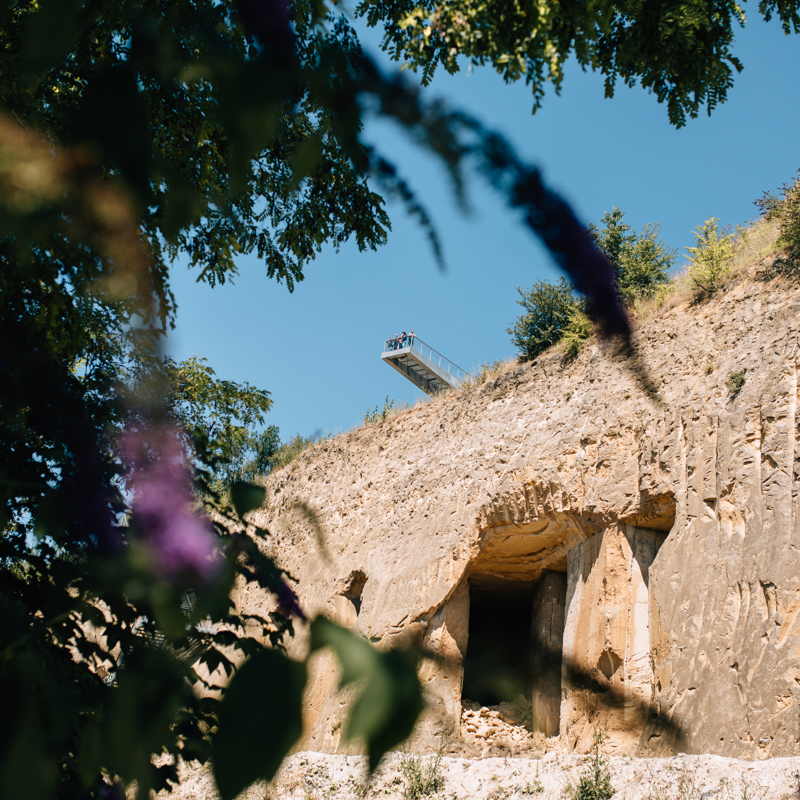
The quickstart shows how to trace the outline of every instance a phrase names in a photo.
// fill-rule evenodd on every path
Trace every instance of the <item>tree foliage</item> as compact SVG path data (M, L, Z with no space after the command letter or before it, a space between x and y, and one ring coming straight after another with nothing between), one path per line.
M508 331L511 335L513 344L518 348L524 361L532 360L550 347L559 342L573 319L576 312L580 311L581 302L576 296L570 284L563 277L556 284L543 280L537 281L530 289L524 290L517 288L520 298L517 302L525 311Z
M215 285L236 272L235 255L255 252L266 264L268 276L286 282L290 289L303 277L302 268L326 242L336 246L353 237L361 250L384 243L389 225L382 198L368 188L362 174L370 153L351 136L343 136L343 112L325 100L340 74L352 67L360 47L342 15L335 16L324 38L318 29L325 8L310 2L294 3L292 34L284 5L271 1L261 13L256 2L242 2L237 16L234 3L127 0L86 4L77 0L38 2L27 0L6 5L0 30L0 67L4 76L0 102L23 123L45 132L63 147L84 147L84 157L110 167L136 195L144 235L154 257L185 255L203 280ZM332 78L318 85L326 71Z
M508 82L523 79L532 86L534 111L541 106L549 80L560 92L566 62L574 57L581 66L605 75L605 97L613 97L617 79L629 86L639 83L666 104L670 122L680 128L688 117L696 117L704 105L710 113L725 97L742 65L732 50L735 27L745 25L744 10L733 0L682 0L673 3L629 4L605 0L593 3L569 2L505 3L500 10L496 3L478 0L363 0L356 9L373 26L384 25L383 47L396 59L421 72L423 83L428 83L440 64L450 73L458 72L465 58L473 65L491 64ZM800 33L800 17L797 0L762 0L758 12L768 20L776 14L786 33Z
M369 152L357 142L358 117L328 101L336 74L352 82L348 67L358 50L341 26L319 36L314 9L302 9L293 33L274 5L272 20L248 19L227 3L77 3L42 0L0 6L0 241L2 306L0 317L0 686L10 702L0 745L0 779L4 798L96 798L136 782L141 798L175 778L176 764L152 765L154 753L208 762L219 730L243 729L255 709L279 711L270 759L264 759L256 736L242 746L218 749L214 769L222 796L232 798L231 751L250 762L246 778L268 777L297 736L302 681L258 681L256 692L237 690L257 668L275 680L304 669L279 650L303 615L287 577L255 544L266 533L243 520L264 490L234 482L229 506L215 489L223 459L233 479L245 473L235 466L270 402L265 392L217 379L199 359L176 365L160 357L158 343L175 312L168 281L169 259L183 252L211 284L234 272L233 254L253 249L265 257L268 273L291 284L319 246L354 236L363 247L384 241L382 200L365 185ZM275 597L275 610L245 618L229 599L234 580L259 586ZM202 677L220 670L231 680L227 692L204 694ZM277 431L267 429L256 442L255 460L272 458ZM316 100L302 70L318 64ZM381 731L372 729L364 745L378 757ZM401 668L394 663L383 688L391 697ZM416 680L411 659L401 689ZM198 513L199 497L214 515Z
M652 296L658 286L668 282L668 271L676 259L676 251L665 246L659 238L659 225L650 223L645 224L639 234L631 230L631 226L623 221L624 212L616 207L610 212L606 212L601 221L602 229L590 223L589 232L597 247L602 251L613 267L619 294L625 303L629 304L637 299Z
M540 280L527 290L517 289L522 299L517 301L525 311L508 331L524 360L531 360L555 344L563 341L565 358L575 358L592 330L593 306L577 296L569 282L562 278L557 284ZM668 281L668 270L675 260L675 252L664 245L658 237L659 225L645 224L640 234L631 231L631 227L623 221L624 212L616 207L604 215L601 229L590 223L588 233L598 250L605 256L613 271L614 292L628 305L637 299L651 296L659 286Z
M734 252L733 235L720 235L718 229L719 219L711 217L695 229L696 246L686 248L689 256L689 277L696 287L704 294L712 294L719 286L721 281L729 270L729 264Z
M280 433L277 426L271 425L259 430L272 404L268 391L232 381L218 379L213 369L200 357L194 356L178 364L168 357L163 360L164 382L170 392L168 403L177 424L192 435L190 439L206 441L214 455L212 484L217 494L225 494L235 480L253 480L270 472L273 458L280 447Z

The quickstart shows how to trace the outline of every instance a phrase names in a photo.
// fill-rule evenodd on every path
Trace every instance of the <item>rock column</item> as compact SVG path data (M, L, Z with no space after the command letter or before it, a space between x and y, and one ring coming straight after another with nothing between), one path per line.
M583 542L568 552L567 603L563 653L564 673L562 677L564 694L561 710L561 730L570 750L589 752L594 731L604 732L612 739L614 752L633 754L644 727L652 694L652 666L650 652L648 570L665 535L657 531L620 524L612 526Z
M530 668L532 719L532 731L544 733L548 737L558 735L560 720L562 665L562 644L564 633L567 574L547 571L540 580L534 595L532 615Z
M468 582L464 580L455 590L449 599L432 617L422 641L423 648L436 654L438 660L428 659L424 660L419 674L429 706L417 726L416 733L426 737L428 741L435 741L442 733L453 737L459 731L461 715L461 693L463 681L464 661L469 631L469 614L470 602Z

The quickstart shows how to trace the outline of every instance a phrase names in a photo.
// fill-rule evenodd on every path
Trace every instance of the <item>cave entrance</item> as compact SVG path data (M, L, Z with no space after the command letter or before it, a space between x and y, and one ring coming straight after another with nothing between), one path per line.
M562 651L566 594L567 552L566 541L574 532L572 520L536 519L524 524L515 524L495 529L488 533L479 557L473 562L469 579L469 623L463 675L462 708L468 707L467 701L494 706L511 703L520 713L498 708L501 715L520 719L523 715L527 729L550 736L558 734L561 693Z
M545 570L536 581L503 580L495 576L473 576L470 580L469 632L463 672L462 706L471 701L482 706L497 706L508 702L524 713L526 727L549 736L558 735L560 722L562 657L567 581L566 572Z
M468 646L464 662L462 699L476 702L483 706L494 706L505 702L512 703L521 695L527 699L530 683L529 654L530 648L534 587L532 582L497 581L487 582L475 577L470 580L470 601Z

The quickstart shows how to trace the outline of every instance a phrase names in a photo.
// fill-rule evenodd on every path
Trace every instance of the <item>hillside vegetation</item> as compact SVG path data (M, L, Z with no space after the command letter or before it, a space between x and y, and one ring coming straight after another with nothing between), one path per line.
M695 229L698 241L680 271L643 296L632 296L628 309L636 331L682 305L690 316L744 282L764 285L772 281L795 281L800 278L799 237L793 233L796 209L800 207L800 180L784 188L787 200L781 201L768 194L764 214L749 225L740 227L732 234L720 233L713 219ZM450 396L469 396L487 384L493 384L504 375L527 367L523 358L511 357L479 365L474 371L474 378L466 382L458 389L446 389L436 397L409 405L399 404L387 396L383 404L364 413L364 426L379 426ZM576 325L567 326L560 340L541 352L539 357L560 358L565 368L586 345L597 340L598 334L582 311ZM290 447L285 447L274 470L291 466L300 455L311 452L324 440L311 437L301 441L297 436ZM714 369L710 361L706 369Z

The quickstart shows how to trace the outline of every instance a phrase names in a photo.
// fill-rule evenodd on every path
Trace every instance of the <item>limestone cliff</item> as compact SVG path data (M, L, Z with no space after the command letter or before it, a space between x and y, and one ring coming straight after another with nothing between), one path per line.
M514 603L523 607L511 637L526 668L530 721L560 749L586 751L594 729L606 729L616 750L663 756L676 750L750 758L796 755L800 741L796 692L800 686L800 519L797 438L799 291L777 283L743 282L706 304L678 306L640 323L635 340L663 402L647 398L625 360L595 341L567 366L557 352L488 381L323 443L268 479L268 506L258 521L273 534L265 546L297 580L300 601L311 612L324 612L383 647L410 636L444 656L421 670L432 707L417 737L422 747L440 730L458 739L463 702L482 689L482 669L503 673L490 665L492 622L515 618ZM321 659L308 693L308 749L340 749L341 701L330 666ZM327 556L297 506L298 500L311 504L323 524ZM539 631L530 641L548 644L564 666L546 665L526 637L529 630ZM729 375L744 370L745 383L735 398L728 387ZM581 669L592 681L582 684L568 665Z

